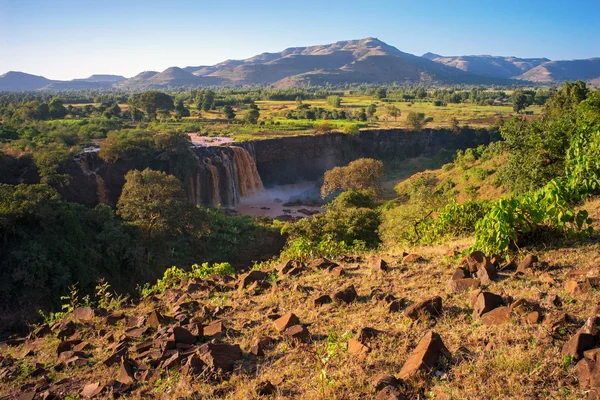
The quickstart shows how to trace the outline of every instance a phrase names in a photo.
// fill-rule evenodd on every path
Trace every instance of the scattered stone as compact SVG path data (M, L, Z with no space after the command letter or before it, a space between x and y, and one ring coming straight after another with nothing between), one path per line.
M280 265L278 269L281 276L290 276L297 275L301 273L303 268L303 264L299 261L291 260L287 262Z
M353 302L357 297L357 293L354 287L354 285L350 285L344 289L335 293L332 297L334 301L338 303L343 302L348 304L349 303Z
M496 277L497 277L497 273L495 267L489 261L479 266L477 273L477 277L481 282L482 284L487 285L491 284Z
M341 266L337 266L328 270L334 276L341 277L339 276L344 276L346 273L343 267Z
M316 306L320 306L322 305L331 303L332 301L331 297L328 295L322 295L315 299L314 300L314 305Z
M91 398L97 395L101 392L103 388L100 384L101 383L95 382L97 383L93 383L85 385L81 393L81 396L85 398Z
M57 355L59 355L63 352L67 351L72 350L74 346L80 344L82 341L78 339L74 339L76 340L66 340L59 343L57 347Z
M501 296L494 294L490 292L481 292L477 297L474 305L473 314L473 319L478 319L484 314L503 304L503 300Z
M221 320L217 320L206 326L203 329L203 335L206 336L212 336L223 335L225 332L225 328L222 321Z
M359 330L359 331L356 336L357 340L364 344L368 340L375 337L380 334L384 332L382 331L368 327L364 327Z
M422 257L416 254L407 254L403 259L403 263L412 263L422 261Z
M338 266L338 264L329 260L325 258L319 258L314 260L309 264L308 268L311 269L329 269L334 268Z
M528 270L532 268L534 264L538 262L538 257L532 254L529 254L519 263L517 269L517 273L524 273Z
M385 387L390 386L394 387L398 384L398 380L393 376L388 374L383 373L378 375L372 380L372 384L376 391L380 391L384 389Z
M453 280L457 280L467 278L469 278L470 274L469 273L466 269L458 267L453 274L451 279Z
M452 279L448 282L447 287L450 292L454 293L458 293L466 291L470 289L479 288L481 283L479 280L471 278L463 278L461 279Z
M129 329L125 331L125 335L127 338L134 339L138 338L144 335L148 329L149 328L143 327L138 327L140 328L135 328Z
M572 356L576 360L580 360L583 356L583 352L592 349L595 345L595 339L593 335L580 332L578 332L570 338L564 345L561 352L562 356Z
M370 351L370 348L363 344L358 340L354 339L350 339L348 342L348 353L356 356L363 355L364 355Z
M377 271L388 271L389 269L388 263L384 260L380 258L376 260L373 266L373 268Z
M429 331L421 338L417 346L413 351L401 369L398 377L405 380L414 376L420 371L429 371L436 366L441 356L443 355L449 358L450 354L439 335L433 331Z
M414 320L418 319L422 315L433 316L437 316L441 314L442 308L442 298L439 296L434 296L434 297L421 301L410 306L406 309L405 314L408 317Z
M481 319L483 324L488 326L495 325L500 325L505 323L509 321L511 313L511 307L502 306L494 309L482 315Z
M123 358L121 361L119 373L118 377L116 379L117 381L126 385L132 385L135 381L133 370L132 366L127 359Z
M240 276L238 280L238 289L243 289L253 283L260 281L262 281L267 278L267 274L262 271L254 270Z
M164 323L164 318L156 309L149 314L147 319L146 320L146 325L147 327L158 328Z
M264 349L273 343L273 339L271 337L265 336L259 336L259 337L255 339L251 348L251 353L255 355L256 356L264 356Z
M543 324L551 333L557 332L561 328L568 324L568 317L566 313L558 311L559 312L554 312L549 315L547 315Z
M118 312L116 311L109 315L105 318L104 323L108 325L116 325L117 322L125 318L125 314L122 311Z
M403 300L397 300L395 299L388 303L387 302L386 308L389 313L401 311L400 310L403 304Z
M242 360L242 352L238 344L232 345L221 343L208 342L204 344L199 348L200 358L208 367L214 370L219 370L223 372L230 372L234 369L234 364Z
M78 307L73 310L73 313L75 317L78 321L83 323L92 321L95 315L93 310L89 307Z
M482 251L476 251L467 255L461 260L460 265L471 273L476 273L480 267L480 266L484 265L489 262L489 261Z
M584 294L589 292L592 288L592 285L588 282L590 281L586 280L582 282L572 281L568 281L565 286L566 291L573 296L580 296Z
M267 396L272 395L276 393L276 387L269 381L265 381L258 383L256 386L256 393L260 396Z
M590 388L596 388L600 387L600 365L598 365L597 361L590 359L586 357L578 362L575 367L575 373L577 377L580 387L585 389Z
M297 324L299 325L295 325L291 326L284 330L283 334L287 337L288 337L302 341L306 341L310 338L310 334L307 328L302 325Z
M392 386L386 386L386 387L379 391L376 397L375 396L375 400L406 400L407 398L403 395L400 392L396 387Z
M275 320L274 323L277 329L282 332L284 331L291 326L300 324L300 321L296 315L290 312Z
M81 352L69 351L64 351L59 356L59 363L68 366L74 365L79 366L83 366L87 365L88 357L85 353Z
M182 327L177 326L173 328L173 338L175 342L176 343L191 344L195 344L197 340L196 336L195 336L190 332L186 329Z
M503 263L499 268L499 271L503 271L514 270L517 268L517 264L513 261Z

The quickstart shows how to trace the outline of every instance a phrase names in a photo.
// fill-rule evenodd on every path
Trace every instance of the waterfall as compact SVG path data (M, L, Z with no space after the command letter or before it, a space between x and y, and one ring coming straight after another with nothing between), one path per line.
M190 179L190 196L196 204L211 206L215 207L219 205L228 207L237 205L242 197L252 194L263 188L262 182L257 170L254 159L246 149L236 146L213 146L209 147L195 147L194 152L197 158L197 165L195 178Z
M110 201L108 188L104 180L98 172L98 168L94 168L94 165L97 158L96 156L96 152L85 152L73 158L77 163L86 177L93 177L93 184L96 188L96 194L99 203L110 204Z

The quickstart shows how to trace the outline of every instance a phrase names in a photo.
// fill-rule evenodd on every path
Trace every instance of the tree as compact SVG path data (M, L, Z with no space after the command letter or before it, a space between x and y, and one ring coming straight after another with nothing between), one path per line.
M416 131L421 131L430 120L430 119L426 117L424 113L410 112L409 111L406 121L410 128Z
M118 118L121 117L121 110L118 104L116 102L109 106L103 113L103 115L109 119L114 117Z
M519 113L526 108L527 102L527 98L525 94L521 91L515 91L513 94L512 98L513 104L513 108L515 112Z
M260 116L260 113L258 108L255 104L251 104L249 112L246 115L246 121L251 124L257 124Z
M358 114L357 113L356 119L360 121L367 121L367 116L365 108L361 108L361 109Z
M343 133L349 135L354 136L359 135L360 131L358 126L355 124L347 124L349 125L345 125L343 129Z
M341 97L337 95L332 95L334 96L328 96L327 99L327 104L331 106L331 107L338 108L341 106Z
M181 100L178 100L176 105L175 108L176 117L179 119L183 117L188 117L190 116L190 112L188 108L186 107L185 106L183 100L179 99Z
M151 119L156 119L157 110L161 109L163 110L170 111L174 109L174 105L173 100L171 97L164 93L156 91L146 91L140 95L137 101L140 107L145 110L148 115Z
M215 96L215 92L211 90L207 90L204 94L201 107L204 112L206 112L212 109L214 104Z
M301 97L299 96L297 96L295 100L296 106L299 107L303 105L303 102Z
M50 117L56 119L60 119L64 118L67 114L68 112L61 101L57 98L53 98L48 105Z
M366 112L369 119L373 119L377 110L376 104L372 103L367 107L367 111Z
M397 119L401 114L401 112L399 108L394 105L391 104L387 106L386 111L389 116L394 118L394 121L397 121Z
M233 109L230 105L225 105L223 108L223 112L226 118L231 121L235 119L236 115Z
M324 176L324 181L321 190L321 196L324 198L330 194L338 190L346 191L347 190L365 190L373 192L375 194L381 194L382 187L379 181L383 176L384 168L382 161L369 158L362 158L354 161L343 167L336 167L326 172Z
M126 174L122 193L117 204L117 212L121 217L140 229L150 239L175 233L184 216L187 206L187 197L180 181L175 176L148 169L143 171L133 170Z
M376 99L383 99L387 97L387 91L386 89L382 87L375 90L373 97Z
M329 122L325 121L322 122L315 125L314 124L315 133L324 134L329 133L333 131L333 127Z

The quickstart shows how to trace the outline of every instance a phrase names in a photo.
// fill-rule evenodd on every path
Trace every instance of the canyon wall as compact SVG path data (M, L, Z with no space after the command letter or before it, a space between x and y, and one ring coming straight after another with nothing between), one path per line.
M362 157L369 157L396 162L409 158L425 155L434 155L443 148L450 150L462 149L488 143L490 139L489 131L464 128L458 133L447 130L426 130L422 132L412 132L398 129L390 130L366 130L357 135L346 135L339 133L305 136L295 136L240 143L229 146L194 147L195 163L183 176L177 176L183 181L191 202L208 206L234 206L239 203L240 198L261 189L263 185L268 186L318 180L329 169ZM96 152L87 152L76 157L63 167L61 171L72 175L71 184L60 191L65 199L93 206L101 202L114 206L118 200L125 181L125 175L129 170L150 168L170 173L169 165L154 158L146 159L119 160L110 164L104 162Z

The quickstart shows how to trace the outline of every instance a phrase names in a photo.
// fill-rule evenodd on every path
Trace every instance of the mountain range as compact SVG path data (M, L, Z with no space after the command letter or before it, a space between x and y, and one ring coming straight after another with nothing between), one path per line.
M375 38L366 38L358 40L341 41L332 44L289 48L279 53L264 53L245 60L229 60L210 66L171 67L162 72L146 71L128 79L115 75L93 75L89 78L66 81L49 80L43 77L12 71L0 76L0 91L98 89L108 88L132 90L161 89L172 87L231 86L261 85L280 88L309 85L370 83L375 84L414 82L449 84L512 84L524 81L546 83L580 79L592 82L600 81L600 57L584 60L554 61L544 58L527 58L486 56L443 56L431 53L427 53L420 57L399 50Z

